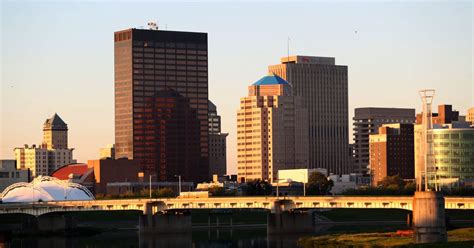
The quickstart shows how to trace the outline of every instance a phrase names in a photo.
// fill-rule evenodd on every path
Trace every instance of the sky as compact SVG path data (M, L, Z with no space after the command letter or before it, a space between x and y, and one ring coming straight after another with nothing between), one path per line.
M474 105L473 68L473 22L474 10L472 1L427 2L423 1L383 2L379 1L327 2L190 2L111 2L77 1L70 3L55 1L3 1L0 6L1 20L0 51L1 55L0 130L0 159L14 158L13 148L29 144L41 144L43 122L57 112L69 126L69 146L75 148L74 157L80 162L99 158L99 148L114 143L114 76L113 31L143 26L150 21L156 21L161 29L208 32L209 62L209 98L216 104L223 123L222 131L229 133L227 144L228 173L236 173L236 112L239 107L239 98L247 95L247 86L266 75L268 65L278 64L281 57L287 56L287 41L290 36L290 54L335 57L337 64L349 66L349 122L356 107L404 107L422 109L417 90L425 88L436 88L435 104L451 104L463 114Z

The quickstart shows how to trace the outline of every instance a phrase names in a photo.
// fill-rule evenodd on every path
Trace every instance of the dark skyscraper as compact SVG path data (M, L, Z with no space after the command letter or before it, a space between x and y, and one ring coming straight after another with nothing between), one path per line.
M208 126L208 74L207 33L167 31L158 30L152 26L150 29L131 29L115 32L114 36L115 46L115 128L116 158L125 157L140 160L146 174L157 175L153 180L172 180L169 173L182 173L183 180L194 181L207 180L209 163ZM187 122L192 119L186 106L182 102L185 97L189 108L193 110L198 121L199 131L198 139L199 149L199 157L197 162L193 154L195 145L182 140L173 140L184 138L174 132L181 132L188 135L187 130L181 128L189 127ZM164 97L170 101L169 106L157 104L163 97L163 93L172 90L176 92L176 97ZM170 133L156 135L157 127L163 127L165 131ZM171 150L180 156L192 156L174 160ZM182 117L181 111L187 111L186 118ZM179 107L173 107L176 102L180 102ZM177 143L185 146L177 146L170 150ZM167 111L168 118L161 111ZM168 122L165 126L161 124Z

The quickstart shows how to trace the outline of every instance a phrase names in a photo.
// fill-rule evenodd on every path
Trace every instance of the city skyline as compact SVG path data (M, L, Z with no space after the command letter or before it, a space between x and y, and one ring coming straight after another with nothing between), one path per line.
M469 34L472 29L472 4L466 3L446 4L372 4L368 10L373 16L361 18L368 13L359 13L357 4L283 4L279 6L267 4L216 4L224 9L218 13L215 7L211 8L208 18L196 20L191 8L204 9L211 4L186 4L182 10L191 17L180 22L179 16L174 18L165 12L176 13L170 9L179 8L178 4L155 4L159 12L143 9L147 14L132 17L128 20L120 19L120 11L102 22L99 11L91 8L102 4L47 4L39 6L31 3L21 3L3 2L2 7L2 64L1 138L0 157L13 158L13 148L25 144L37 143L41 139L40 126L44 118L58 112L68 121L71 147L75 147L75 157L82 162L98 157L99 148L114 142L113 79L113 32L124 28L145 26L148 20L157 20L161 28L180 31L200 31L209 33L209 98L216 103L222 117L223 128L229 135L227 150L228 167L231 172L236 172L236 131L235 112L238 108L239 98L245 94L246 86L267 70L267 65L278 63L280 57L285 56L288 36L290 37L290 55L335 56L339 63L349 67L349 128L355 107L409 107L419 109L420 104L416 90L423 88L437 88L436 104L453 104L462 116L474 103L472 83L472 39ZM251 17L270 8L275 18L291 11L296 6L299 11L298 18L292 21L285 18L278 20L269 30L260 17L254 26L246 25L256 20ZM325 9L343 19L330 29L324 25L315 26L315 31L309 34L297 24L310 21L316 23L332 18L328 13L312 16L303 15L319 9ZM224 17L235 8L246 9L250 17L241 24L236 14ZM395 88L397 83L401 85L387 93L375 95L370 92L382 92L389 85ZM126 9L127 4L108 4L112 9ZM43 15L29 13L36 8L46 8ZM53 28L59 32L41 33L41 27ZM397 11L402 11L407 18L397 19ZM384 24L372 23L379 18L386 17ZM48 16L49 11L60 10L56 16ZM211 20L220 18L224 21L214 25ZM99 35L88 35L84 28ZM424 11L425 15L416 17L418 11ZM85 32L88 39L77 36ZM92 18L84 19L86 11ZM69 26L58 23L68 21ZM98 56L91 61L90 55ZM438 18L443 15L451 19ZM308 9L300 8L307 5Z

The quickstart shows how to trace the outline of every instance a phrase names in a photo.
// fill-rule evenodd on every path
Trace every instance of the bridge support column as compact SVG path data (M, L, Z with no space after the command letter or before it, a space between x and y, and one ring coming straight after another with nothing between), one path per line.
M445 218L445 201L441 192L427 191L425 192L415 192L413 199L413 216L414 242L419 243L446 242L447 238Z
M76 221L72 216L68 215L61 215L53 214L51 215L43 215L38 217L37 220L37 227L38 231L52 232L65 231L71 230L77 227L77 225Z
M153 213L148 213L139 217L139 229L140 233L145 234L149 233L152 234L162 233L165 234L180 233L184 233L191 232L192 230L191 216L189 211L182 211L184 212L163 213L151 214Z
M283 212L269 213L267 219L267 233L271 235L272 234L283 234L306 233L311 233L315 231L314 214L313 210L308 212Z

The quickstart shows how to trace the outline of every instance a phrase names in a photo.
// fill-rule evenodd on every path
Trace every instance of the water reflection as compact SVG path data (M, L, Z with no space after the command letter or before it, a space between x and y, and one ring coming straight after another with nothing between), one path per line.
M354 230L358 228L361 232L368 228L366 231L381 230L380 226L365 227L343 226L321 226L315 233L306 235L267 235L266 227L236 228L209 228L193 229L193 231L185 234L147 235L140 235L137 230L133 229L109 231L96 234L88 235L48 236L33 237L15 236L11 239L5 239L5 247L112 247L137 247L150 248L161 247L165 248L170 247L194 247L198 248L211 247L215 248L234 247L238 248L243 247L267 247L286 248L297 247L297 240L304 236L314 236L320 234L324 234L338 232L347 232L347 230ZM398 229L395 226L390 229ZM384 231L390 231L386 228Z

